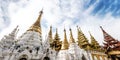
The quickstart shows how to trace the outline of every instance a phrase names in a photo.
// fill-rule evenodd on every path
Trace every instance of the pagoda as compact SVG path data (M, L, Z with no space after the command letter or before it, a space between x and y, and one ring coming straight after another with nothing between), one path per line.
M53 40L50 44L51 48L57 51L59 51L61 48L62 41L61 43L59 36L57 29L56 27L56 33Z
M77 43L78 41L78 45L81 49L82 48L86 50L89 50L90 49L90 45L87 38L86 37L80 28L80 27L77 26L78 39Z
M44 39L42 36L42 34L46 34L42 32L41 19L42 21L43 10L41 10L39 15L37 19L21 36L17 38L17 34L19 30L18 27L18 26L9 34L4 36L0 41L0 60L108 60L107 57L107 54L111 57L112 57L113 60L115 60L116 57L119 58L118 56L119 56L120 52L119 53L120 47L119 49L120 43L118 40L116 40L113 38L102 29L102 26L101 28L103 32L105 40L104 47L105 48L106 48L107 53L106 55L105 53L101 53L95 50L101 50L98 48L100 48L99 44L91 34L90 33L91 39L91 45L89 42L87 38L84 34L80 28L81 27L77 27L77 31L78 35L77 39L74 38L74 33L73 35L71 27L69 30L69 35L66 34L68 34L65 28L64 29L64 35L63 33L64 38L62 39L60 39L59 32L57 28L56 31L54 38L53 39L52 32L52 26L50 26L49 32L47 34ZM69 39L67 39L67 36L69 36ZM75 41L78 40L77 42ZM106 37L107 36L109 37Z
M108 55L111 59L116 60L116 59L120 60L120 55L119 57L120 53L120 41L117 40L107 33L102 27L101 25L100 27L103 33L104 39L104 44L103 42L104 46L104 47L106 50L106 54L108 54Z
M101 47L97 41L94 37L95 36L91 36L93 35L89 32L91 41L90 46L91 44L91 49L97 51L99 51Z

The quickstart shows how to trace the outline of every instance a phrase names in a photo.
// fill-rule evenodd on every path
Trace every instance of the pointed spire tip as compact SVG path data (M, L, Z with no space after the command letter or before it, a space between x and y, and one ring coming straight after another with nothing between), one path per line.
M71 31L71 28L68 29Z
M65 50L68 49L69 44L68 44L66 32L65 27L64 29L64 41L63 39L61 50Z
M43 12L43 7L42 10L41 9L40 14L44 13Z
M52 26L49 27L52 28Z
M89 32L88 30L89 34L91 34L90 30Z
M102 28L102 26L99 27Z
M66 29L64 27L64 32L66 32Z

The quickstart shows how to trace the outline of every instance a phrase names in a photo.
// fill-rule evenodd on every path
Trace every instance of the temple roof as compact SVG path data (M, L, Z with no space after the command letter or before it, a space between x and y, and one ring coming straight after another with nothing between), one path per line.
M28 30L29 31L35 31L40 33L41 34L42 34L40 22L41 22L41 17L43 13L43 9L42 11L41 9L40 14L36 21Z
M103 33L104 37L104 41L108 42L114 40L115 40L112 36L107 33L102 27L101 25L100 27Z
M100 27L103 33L104 37L104 39L105 43L103 43L105 48L110 48L110 50L120 50L120 41L119 41L115 39L106 32L102 27L101 25Z

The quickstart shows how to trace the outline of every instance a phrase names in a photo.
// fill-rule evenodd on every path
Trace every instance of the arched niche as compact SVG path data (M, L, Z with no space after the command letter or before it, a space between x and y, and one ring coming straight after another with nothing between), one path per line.
M19 60L28 60L28 56L27 55L24 55L20 56Z
M46 56L46 57L43 58L43 60L50 60L50 58Z

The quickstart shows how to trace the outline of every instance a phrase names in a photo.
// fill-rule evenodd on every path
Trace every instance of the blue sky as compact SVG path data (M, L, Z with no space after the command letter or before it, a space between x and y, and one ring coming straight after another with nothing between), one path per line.
M82 30L88 39L90 38L89 35L88 31L92 31L91 32L98 42L100 42L101 45L103 41L103 36L101 31L99 27L99 26L103 26L104 29L110 34L114 37L119 40L120 34L119 29L120 31L120 25L119 27L120 21L120 0L68 0L70 1L64 0L23 0L0 0L0 34L0 38L1 38L5 35L9 34L15 27L15 26L19 25L19 28L20 30L18 34L18 37L28 29L34 22L37 18L39 14L39 11L43 8L44 13L42 19L41 23L42 25L43 38L45 38L46 33L47 35L46 31L48 31L50 25L54 26L53 27L53 35L55 30L57 27L62 41L63 39L63 31L64 27L65 27L67 31L68 38L69 40L69 28L71 27L74 33L73 32L75 40L77 40L77 32L76 27L77 25L81 27Z
M116 17L120 16L120 2L119 4L120 0L100 0L96 5L91 13L91 14L95 15L98 14L103 16L110 12L111 12L111 15L115 17ZM85 8L90 8L88 6L90 6L96 3L96 0L92 0L86 5L84 5L88 7Z

